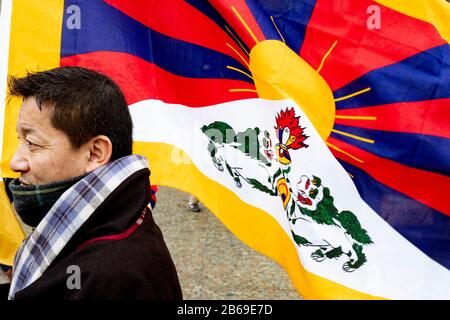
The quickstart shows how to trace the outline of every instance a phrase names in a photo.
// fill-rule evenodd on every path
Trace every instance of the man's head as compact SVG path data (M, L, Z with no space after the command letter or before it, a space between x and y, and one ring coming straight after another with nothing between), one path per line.
M61 67L47 71L29 74L22 78L9 78L9 95L23 97L23 102L17 123L19 145L10 163L11 169L21 173L20 182L30 185L46 184L71 178L91 172L110 161L132 154L132 120L124 96L116 84L109 78L96 72L78 67Z

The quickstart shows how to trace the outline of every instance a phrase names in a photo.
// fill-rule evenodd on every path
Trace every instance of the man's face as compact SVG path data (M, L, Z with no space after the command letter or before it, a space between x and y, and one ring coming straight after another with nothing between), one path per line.
M53 127L51 123L51 116L55 107L43 105L41 111L38 107L36 101L33 97L28 97L23 103L19 115L17 126L19 141L18 147L9 165L13 171L20 172L20 180L23 185L31 185L46 184L67 179L81 175L86 173L86 164L89 157L89 151L82 146L77 150L72 147L68 137L65 133Z

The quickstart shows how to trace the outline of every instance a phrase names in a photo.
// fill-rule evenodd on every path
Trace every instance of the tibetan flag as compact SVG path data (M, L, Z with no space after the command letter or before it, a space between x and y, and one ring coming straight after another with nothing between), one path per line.
M10 14L7 74L18 76L26 72L73 65L86 67L107 74L119 84L126 97L134 123L134 152L147 156L152 167L152 183L177 188L195 195L244 243L275 260L285 269L300 294L310 299L450 299L450 203L446 198L450 191L450 7L445 0L209 0L89 0L43 1L22 0L11 2ZM7 165L16 145L14 128L20 102L12 99L4 112L4 132L1 168L3 177L14 177Z

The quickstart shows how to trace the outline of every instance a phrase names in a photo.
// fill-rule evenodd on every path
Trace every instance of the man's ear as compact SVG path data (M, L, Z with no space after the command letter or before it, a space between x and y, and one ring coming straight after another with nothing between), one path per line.
M110 161L112 153L112 142L107 136L103 135L99 135L89 140L87 147L89 152L89 156L86 167L86 173L91 172L102 166L106 164Z

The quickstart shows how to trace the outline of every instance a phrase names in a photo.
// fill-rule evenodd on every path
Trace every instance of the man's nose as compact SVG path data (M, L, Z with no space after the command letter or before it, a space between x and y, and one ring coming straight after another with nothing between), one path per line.
M23 149L23 145L21 143L10 161L10 167L13 171L18 172L27 172L29 169L29 163L26 157L25 153Z

